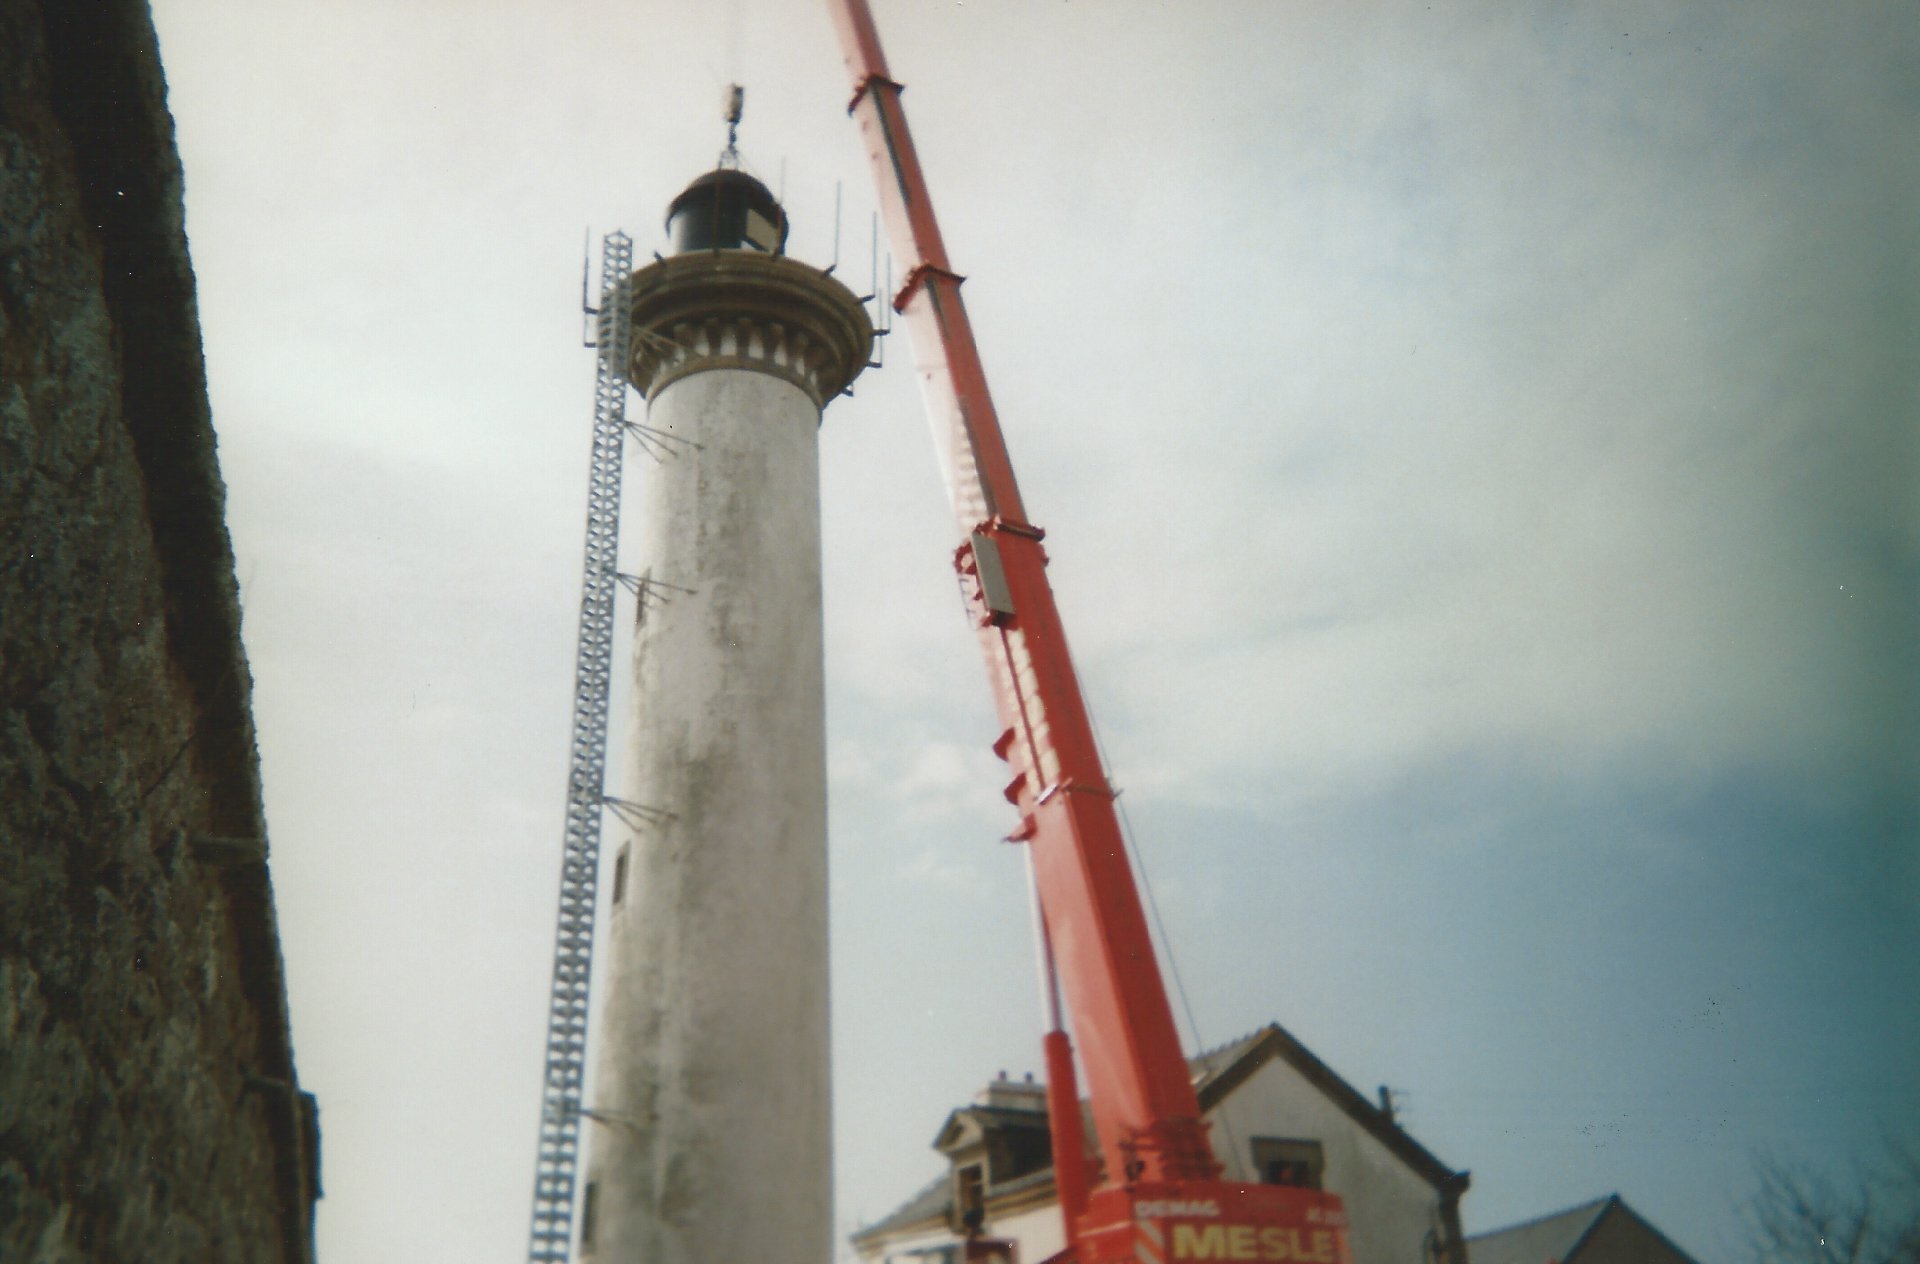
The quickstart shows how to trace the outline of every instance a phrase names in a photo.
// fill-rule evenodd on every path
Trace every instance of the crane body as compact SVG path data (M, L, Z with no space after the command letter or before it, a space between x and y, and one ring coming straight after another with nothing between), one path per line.
M1043 532L1027 517L960 293L962 279L949 262L901 104L902 85L890 76L867 0L829 0L853 89L851 109L865 142L892 248L903 262L903 285L892 301L907 325L958 529L954 561L965 605L986 661L1002 732L993 748L1009 767L1006 795L1018 814L1010 839L1028 847L1047 951L1071 1016L1099 1147L1100 1185L1083 1149L1072 1048L1057 1016L1045 1040L1053 1152L1067 1245L1061 1259L1079 1264L1169 1264L1189 1260L1251 1260L1349 1264L1344 1212L1338 1197L1321 1191L1222 1181L1182 1051L1107 779L1047 575Z

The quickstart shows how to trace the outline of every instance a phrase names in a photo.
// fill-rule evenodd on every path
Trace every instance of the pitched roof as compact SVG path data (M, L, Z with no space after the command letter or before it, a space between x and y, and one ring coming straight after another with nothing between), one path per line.
M878 1221L858 1229L853 1236L856 1240L930 1223L945 1222L951 1201L950 1174L944 1171L892 1212Z
M1617 1194L1514 1225L1467 1238L1469 1255L1474 1264L1566 1264L1607 1211L1620 1202Z
M1276 1022L1190 1059L1189 1068L1203 1114L1213 1109L1268 1061L1278 1058L1308 1081L1419 1176L1441 1191L1464 1192L1469 1175L1448 1168ZM889 1215L854 1232L856 1243L914 1227L933 1227L945 1220L949 1212L952 1192L948 1173L943 1173ZM954 1127L964 1119L991 1123L996 1116L1017 1116L1022 1124L1032 1120L1034 1112L975 1106L957 1107L944 1122L934 1144L937 1149L950 1140ZM1008 1185L1002 1193L1051 1183L1053 1169L1049 1166ZM1082 1119L1090 1125L1086 1103L1082 1102Z
M1622 1217L1672 1253L1672 1258L1689 1261L1693 1258L1616 1194L1539 1218L1469 1238L1468 1245L1472 1264L1577 1264L1577 1257L1596 1235L1607 1216Z
M970 1123L982 1133L995 1128L1018 1127L1047 1128L1047 1117L1044 1110L1030 1110L1000 1106L970 1105L957 1108L951 1112L938 1131L932 1144L936 1150L945 1150L957 1141L966 1124Z
M1239 1038L1198 1054L1188 1061L1196 1088L1209 1083L1259 1044L1270 1028L1275 1028L1278 1024L1270 1024Z
M1339 1107L1346 1115L1438 1191L1456 1187L1463 1193L1469 1180L1467 1172L1455 1172L1391 1120L1388 1114L1362 1095L1276 1022L1243 1038L1193 1059L1197 1093L1203 1113L1212 1109L1269 1060L1277 1056Z

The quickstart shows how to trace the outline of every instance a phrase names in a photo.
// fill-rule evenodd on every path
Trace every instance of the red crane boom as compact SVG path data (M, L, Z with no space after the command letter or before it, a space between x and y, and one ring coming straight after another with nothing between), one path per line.
M1196 1258L1337 1261L1347 1256L1339 1201L1318 1192L1221 1183L1164 987L1105 774L1045 569L1043 533L1026 515L960 292L962 280L948 259L901 105L902 85L890 76L867 0L829 0L854 92L850 108L865 140L893 250L904 262L904 282L893 303L906 322L961 538L954 558L963 596L984 654L1003 731L993 747L1011 770L1006 794L1020 816L1011 838L1028 844L1043 923L1076 1032L1106 1181L1088 1197L1071 1053L1058 1029L1047 1035L1050 1110L1056 1173L1070 1254L1087 1261Z
M1043 533L1027 519L960 293L961 280L948 261L900 104L901 85L889 78L870 12L862 0L834 4L856 89L853 108L880 180L882 213L906 275L895 305L908 327L962 539L956 558L962 589L984 650L1004 731L994 749L1011 767L1008 797L1021 814L1014 837L1030 843L1040 900L1077 1033L1108 1172L1117 1174L1138 1162L1143 1179L1202 1179L1215 1173L1113 805L1044 565Z

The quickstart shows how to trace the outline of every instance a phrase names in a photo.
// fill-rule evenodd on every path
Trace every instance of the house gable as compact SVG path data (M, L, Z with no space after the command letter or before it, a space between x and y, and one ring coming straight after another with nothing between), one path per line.
M1610 1201L1609 1209L1564 1264L1696 1264L1693 1260L1616 1195Z
M1255 1166L1255 1142L1267 1147L1262 1153L1310 1154L1301 1169L1348 1201L1356 1259L1391 1264L1460 1256L1445 1248L1460 1241L1457 1204L1468 1177L1449 1169L1276 1024L1191 1060L1195 1088L1227 1180L1255 1182L1265 1174ZM933 1147L949 1159L950 1171L886 1218L854 1234L855 1248L868 1259L921 1247L958 1228L958 1203L978 1188L988 1233L1021 1241L1023 1257L1039 1258L1059 1246L1060 1231L1043 1097L1015 1108L978 1104L954 1110L937 1134ZM995 1093L1034 1090L996 1080L981 1102L1012 1101ZM964 1169L976 1166L986 1175L979 1185Z
M1467 1173L1453 1171L1392 1121L1386 1113L1363 1096L1282 1027L1272 1023L1247 1038L1194 1060L1201 1069L1197 1091L1203 1113L1211 1118L1223 1102L1249 1080L1275 1062L1286 1067L1407 1168L1438 1192L1466 1188Z
M1566 1262L1612 1204L1614 1198L1608 1197L1470 1238L1468 1244L1474 1264L1547 1264L1551 1261Z
M1449 1229L1449 1212L1464 1183L1390 1122L1354 1116L1353 1103L1326 1091L1322 1083L1287 1059L1268 1055L1241 1076L1207 1113L1212 1143L1228 1181L1258 1182L1266 1175L1255 1163L1261 1151L1310 1153L1322 1188L1339 1194L1346 1205L1353 1258L1357 1261L1419 1261L1433 1258L1442 1243L1459 1241L1457 1229Z
M1560 1212L1468 1239L1474 1264L1696 1264L1693 1259L1623 1201L1617 1194Z

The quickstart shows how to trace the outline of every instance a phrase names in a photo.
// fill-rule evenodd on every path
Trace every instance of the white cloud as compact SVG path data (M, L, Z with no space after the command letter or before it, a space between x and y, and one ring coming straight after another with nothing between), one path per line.
M976 867L952 859L957 853L927 845L899 869L901 875L912 882L931 885L951 891L980 895L987 887Z

